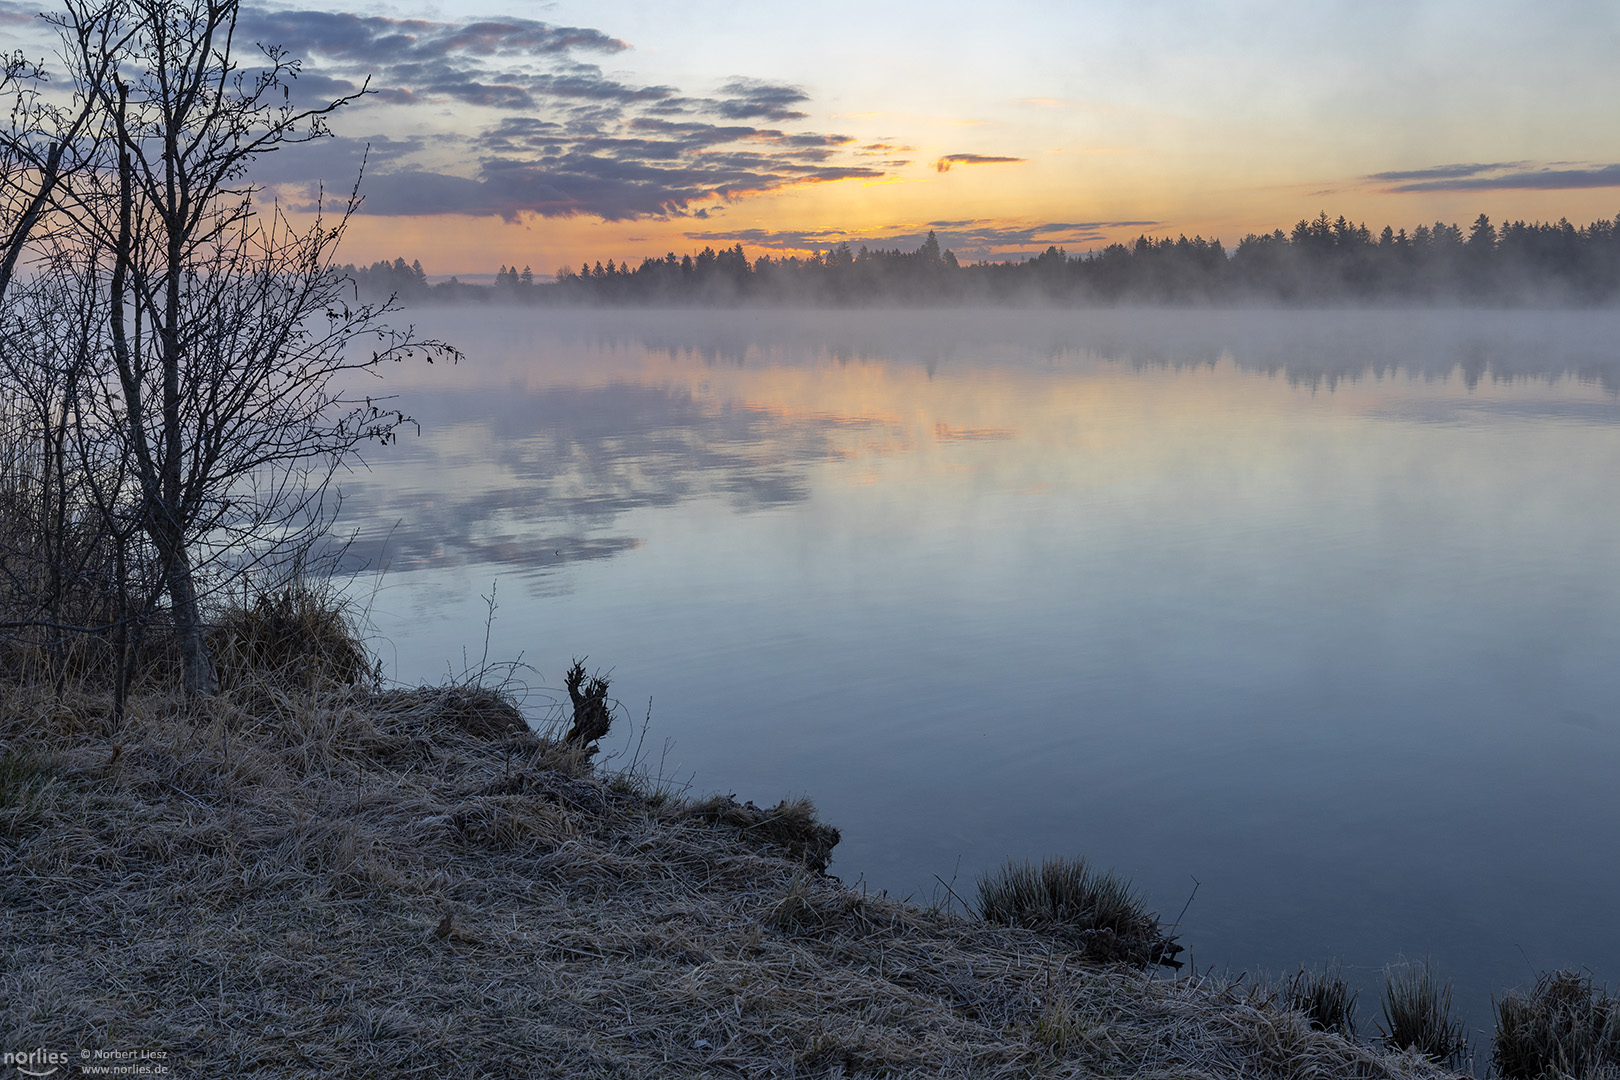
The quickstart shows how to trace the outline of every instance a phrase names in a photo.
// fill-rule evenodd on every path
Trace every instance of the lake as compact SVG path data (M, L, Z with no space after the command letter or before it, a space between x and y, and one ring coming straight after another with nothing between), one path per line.
M465 350L461 364L393 368L385 385L422 425L343 482L345 518L384 575L359 579L389 672L410 683L479 665L493 591L487 658L528 662L529 712L539 715L574 655L610 672L626 714L606 747L626 763L651 702L642 758L678 781L764 803L805 793L844 834L831 872L872 890L929 900L1010 858L1081 855L1132 878L1168 921L1188 905L1180 930L1198 968L1280 974L1336 958L1362 986L1361 1026L1370 1031L1385 963L1431 956L1475 1031L1491 1029L1490 996L1560 965L1620 981L1620 822L1620 315L1612 312L827 311L565 311L464 307L408 312L421 329Z

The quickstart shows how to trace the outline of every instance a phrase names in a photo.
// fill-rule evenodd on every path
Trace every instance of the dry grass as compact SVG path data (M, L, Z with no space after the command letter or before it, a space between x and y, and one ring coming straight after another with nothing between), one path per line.
M1003 925L1038 930L1064 937L1092 960L1146 965L1160 963L1179 968L1175 956L1182 951L1127 881L1110 872L1093 870L1084 859L1045 859L1038 868L1027 862L1010 861L996 872L980 878L977 884L977 911L983 919Z
M362 644L351 633L351 615L330 579L316 579L300 575L288 582L262 591L238 604L220 605L210 621L209 637L221 679L227 686L246 680L269 680L301 686L336 684L354 687L371 675L371 662Z
M1499 1075L1506 1078L1572 1077L1581 1080L1615 1080L1620 1077L1620 999L1593 985L1590 978L1574 972L1558 971L1543 975L1528 995L1511 991L1496 1003L1497 1025L1493 1040L1493 1062Z
M167 1051L174 1076L962 1077L1442 1077L1442 1069L1414 1055L1391 1056L1331 1033L1239 986L1085 963L1064 938L930 911L851 891L816 871L818 825L804 802L762 811L723 800L690 803L597 774L581 750L514 727L512 705L491 692L457 687L383 693L329 685L313 689L251 679L197 711L164 692L138 694L115 735L103 697L0 684L0 1046Z

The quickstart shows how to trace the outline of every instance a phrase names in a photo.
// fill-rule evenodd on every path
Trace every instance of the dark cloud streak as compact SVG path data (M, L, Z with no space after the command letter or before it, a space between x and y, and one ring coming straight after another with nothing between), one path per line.
M1414 170L1400 170L1372 174L1365 179L1395 185L1384 190L1389 193L1416 193L1444 191L1515 190L1554 190L1620 187L1620 162L1576 168L1559 168L1548 165L1533 167L1523 161L1487 164L1454 164Z
M615 53L629 48L627 43L589 28L557 27L527 19L484 20L467 23L449 23L311 10L274 11L261 8L243 8L237 32L244 39L283 46L297 56L349 61L376 68L457 56L526 56L582 50Z
M959 153L942 156L933 163L936 171L942 173L948 172L954 166L959 164L968 165L1021 163L1027 159L1017 157L984 155L968 153Z
M1032 248L1097 243L1106 240L1109 230L1155 226L1155 221L1119 221L1059 222L1019 225L987 219L935 220L912 231L883 236L859 237L837 229L797 230L742 229L684 233L688 239L701 242L740 243L777 251L820 250L846 243L855 249L863 245L874 250L914 250L922 245L928 230L935 230L940 246L976 257L1007 257Z
M1451 164L1413 170L1398 170L1372 174L1368 179L1387 182L1408 181L1423 181L1469 177L1483 173L1524 166L1525 162L1503 162L1486 164Z
M404 170L375 174L366 178L364 212L394 216L449 214L499 216L514 222L527 212L545 217L597 216L609 221L705 214L693 211L696 205L714 199L728 200L759 194L791 185L878 177L880 172L856 166L793 164L757 156L739 155L699 164L663 163L642 158L623 159L599 154L565 152L551 159L490 158L482 162L478 177L469 178L422 170Z

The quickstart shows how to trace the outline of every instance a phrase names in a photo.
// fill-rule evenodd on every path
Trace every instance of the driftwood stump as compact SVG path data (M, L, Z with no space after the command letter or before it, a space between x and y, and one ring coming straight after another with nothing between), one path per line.
M607 734L611 724L611 716L605 700L609 684L608 679L599 673L587 678L582 661L576 658L566 677L566 686L573 705L573 724L563 739L565 743L581 746L593 744Z

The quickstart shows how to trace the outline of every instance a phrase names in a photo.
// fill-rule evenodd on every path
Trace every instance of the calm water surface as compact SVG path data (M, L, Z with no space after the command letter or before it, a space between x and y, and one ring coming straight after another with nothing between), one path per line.
M1335 958L1371 986L1389 960L1433 956L1475 1028L1489 1028L1489 995L1561 965L1620 980L1616 783L1620 767L1620 316L1603 313L550 312L463 309L413 312L421 328L465 349L462 365L390 371L390 384L423 427L343 485L359 547L389 567L371 609L383 652L402 681L436 677L483 652L487 594L497 588L490 657L531 662L535 686L557 686L573 655L613 670L613 690L639 722L651 700L650 748L672 741L664 773L760 802L807 793L844 835L832 872L899 895L936 896L936 873L966 895L975 876L1006 858L1082 854L1131 876L1170 918L1200 883L1182 928L1197 965L1277 973Z

